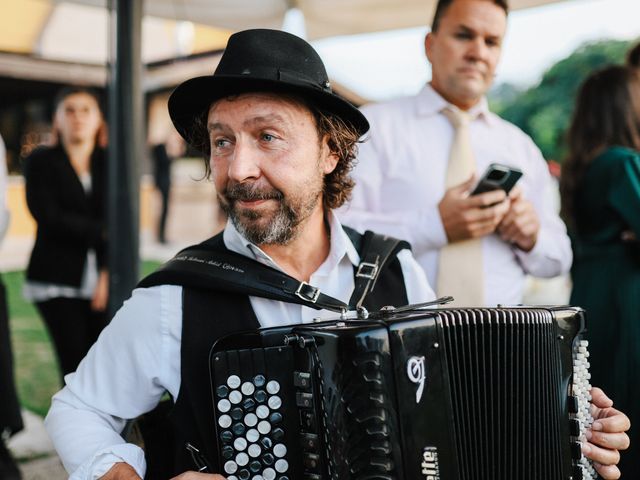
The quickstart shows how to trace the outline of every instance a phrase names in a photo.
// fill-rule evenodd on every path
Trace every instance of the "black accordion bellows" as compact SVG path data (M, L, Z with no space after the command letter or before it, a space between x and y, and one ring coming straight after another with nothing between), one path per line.
M577 308L441 309L398 312L391 310L373 313L365 320L340 320L262 330L228 337L214 344L211 355L211 377L217 437L220 445L219 466L228 479L289 480L297 479L412 480L573 480L596 478L593 468L580 454L580 444L590 423L586 343L579 338L584 329L583 312Z

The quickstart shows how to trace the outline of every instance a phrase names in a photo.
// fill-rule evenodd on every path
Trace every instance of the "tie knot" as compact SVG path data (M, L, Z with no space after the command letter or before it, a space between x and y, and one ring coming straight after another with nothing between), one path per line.
M441 112L447 117L454 127L456 129L460 128L459 127L468 125L473 118L473 116L469 113L461 110L453 106L448 106Z

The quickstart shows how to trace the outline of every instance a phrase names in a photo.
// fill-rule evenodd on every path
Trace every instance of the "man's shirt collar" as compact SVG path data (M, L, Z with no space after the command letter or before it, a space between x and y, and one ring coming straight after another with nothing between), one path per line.
M330 211L327 216L330 229L330 251L328 256L313 275L328 275L342 260L346 256L352 265L357 266L360 261L358 253L342 226L334 212ZM223 234L223 241L228 249L264 264L282 271L282 270L273 259L258 246L252 243L242 236L235 227L230 219L228 219Z
M417 95L416 107L418 115L423 116L428 116L440 114L446 108L451 105L437 92L433 88L428 82ZM487 100L484 95L476 106L468 110L472 117L476 117L484 120L489 123L493 122L493 117L489 109Z

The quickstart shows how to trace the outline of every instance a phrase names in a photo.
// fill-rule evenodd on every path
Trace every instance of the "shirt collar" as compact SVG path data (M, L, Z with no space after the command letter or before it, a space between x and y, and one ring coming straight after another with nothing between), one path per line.
M422 116L428 116L440 114L444 109L450 105L439 93L434 90L430 83L427 83L418 94L416 106L418 114ZM487 98L483 96L478 104L473 107L469 112L474 117L480 118L490 123L494 120L489 110Z
M328 275L342 260L346 256L350 262L355 266L359 264L360 258L353 244L347 235L334 212L330 211L327 217L330 228L331 239L329 255L314 274L324 275ZM230 250L269 266L282 270L272 258L256 245L252 243L242 236L235 227L230 219L228 219L223 233L223 240L226 247Z

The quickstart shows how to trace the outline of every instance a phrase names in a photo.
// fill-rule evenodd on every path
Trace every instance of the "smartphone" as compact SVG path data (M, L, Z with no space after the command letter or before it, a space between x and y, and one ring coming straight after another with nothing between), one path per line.
M471 193L471 195L479 194L498 189L503 189L507 195L515 185L522 175L522 171L516 168L500 164L494 163L487 168L474 189Z

